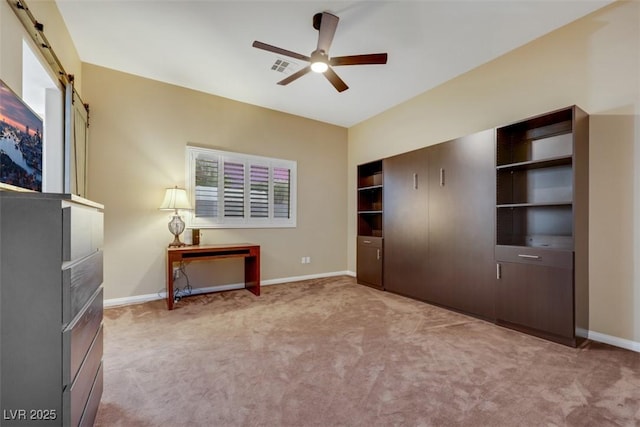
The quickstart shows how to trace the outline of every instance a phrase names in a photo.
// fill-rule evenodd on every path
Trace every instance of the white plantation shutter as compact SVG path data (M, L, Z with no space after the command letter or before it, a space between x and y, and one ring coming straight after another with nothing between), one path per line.
M273 203L274 207L274 218L290 218L290 170L285 168L279 168L275 167L273 171L274 201Z
M186 215L188 226L195 228L296 227L296 162L292 161L255 156L187 146L187 189L195 210Z
M219 196L218 198L219 165L218 160L204 157L195 158L195 203L192 205L196 207L194 213L195 217L210 218L215 218L218 216Z
M250 170L250 214L251 218L269 218L269 166L251 165Z
M244 191L244 164L228 161L224 161L224 216L229 218L240 217L240 218L244 217L244 200L245 196Z

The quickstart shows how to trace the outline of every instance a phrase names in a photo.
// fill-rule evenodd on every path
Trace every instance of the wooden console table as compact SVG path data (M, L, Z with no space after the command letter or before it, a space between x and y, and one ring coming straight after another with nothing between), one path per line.
M260 296L260 246L248 243L236 244L200 245L195 246L171 247L167 248L167 263L166 300L168 309L172 311L174 304L174 290L173 269L174 263L179 263L185 261L195 261L212 260L237 257L244 258L245 270L244 274L245 278L245 288L256 295Z

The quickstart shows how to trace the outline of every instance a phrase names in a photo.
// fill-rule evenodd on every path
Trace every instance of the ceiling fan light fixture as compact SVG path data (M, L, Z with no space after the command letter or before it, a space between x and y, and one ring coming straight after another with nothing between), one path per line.
M317 50L311 53L310 59L311 65L310 64L311 70L317 73L324 73L328 68L328 56L323 50Z
M279 85L287 85L310 72L322 73L327 80L331 83L338 92L342 92L348 89L347 85L335 72L333 68L335 66L379 64L387 64L387 53L382 53L342 56L329 58L328 54L337 26L339 20L338 16L328 12L324 12L314 15L313 24L314 28L319 31L317 49L312 52L310 56L307 56L258 41L254 41L252 47L308 62L310 64L276 83Z
M319 73L323 73L328 69L328 65L326 62L320 61L316 61L311 64L311 68L313 72Z

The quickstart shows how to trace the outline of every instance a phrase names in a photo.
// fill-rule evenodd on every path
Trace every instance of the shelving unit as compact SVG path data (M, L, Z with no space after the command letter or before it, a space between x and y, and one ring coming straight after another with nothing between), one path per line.
M497 134L497 245L550 247L573 250L573 138L571 117L572 110L563 110L552 114L498 129Z
M358 235L365 236L382 237L382 223L383 207L382 203L383 185L382 160L358 166L358 186L357 190L358 194L357 198L358 206Z
M496 307L498 323L563 343L575 346L588 327L588 116L579 107L573 106L496 129L496 258L498 265L498 281Z
M357 255L357 279L359 283L382 289L382 248L383 226L383 171L382 160L358 165L357 178L357 226L358 232Z

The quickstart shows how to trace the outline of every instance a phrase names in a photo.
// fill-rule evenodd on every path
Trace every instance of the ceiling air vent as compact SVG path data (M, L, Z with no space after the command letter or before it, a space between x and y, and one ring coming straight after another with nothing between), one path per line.
M271 67L271 70L282 73L289 74L297 70L299 65L295 63L288 60L281 59L277 59Z

